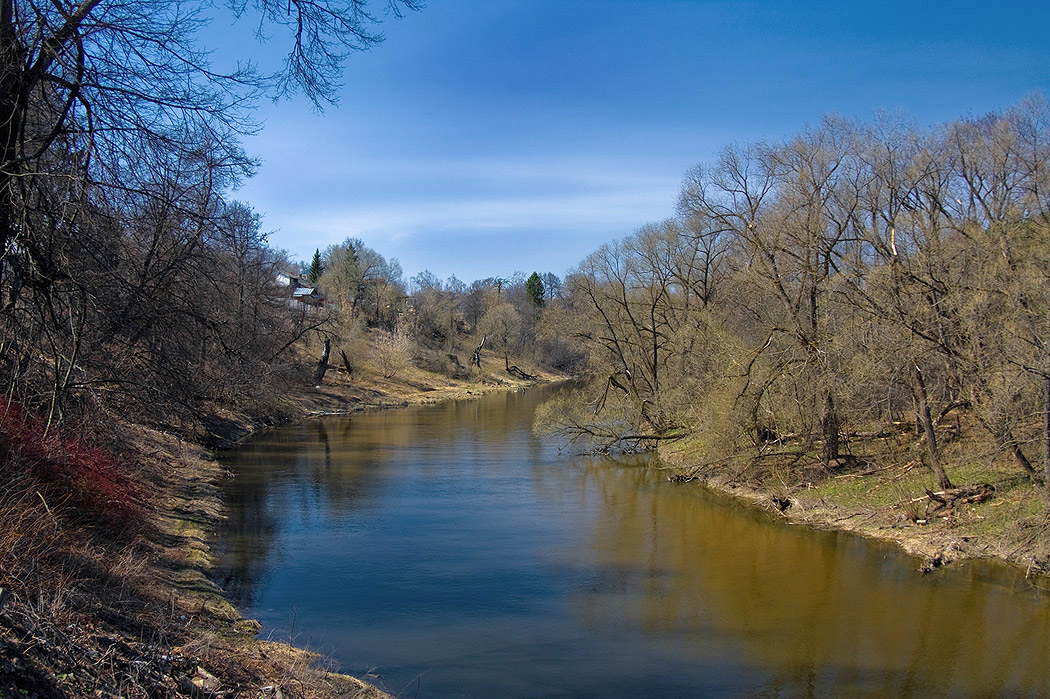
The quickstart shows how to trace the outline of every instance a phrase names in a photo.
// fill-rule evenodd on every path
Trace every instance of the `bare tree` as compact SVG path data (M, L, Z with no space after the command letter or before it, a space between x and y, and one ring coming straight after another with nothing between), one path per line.
M510 369L509 356L517 341L521 330L521 317L511 303L504 302L498 304L485 313L479 322L479 332L486 338L491 338L495 347L504 355L506 371ZM484 344L484 339L479 347Z
M821 437L824 464L835 464L840 454L841 418L835 396L838 377L827 348L831 332L828 322L833 280L848 223L839 189L840 175L849 154L849 127L841 122L826 122L817 130L804 133L785 144L724 151L717 167L709 173L695 171L681 199L681 207L708 239L731 234L748 266L748 275L759 287L761 296L777 303L778 313L767 307L758 311L768 324L761 351L783 352L782 340L794 342L794 358L788 365L778 362L777 375L756 383L762 389L756 399L788 375L802 382L790 392L802 400L798 417L820 416L816 428Z
M267 300L263 246L258 246L257 225L224 198L232 185L252 172L255 164L240 148L238 136L255 131L250 112L256 98L301 90L319 104L333 98L343 60L349 52L370 47L381 39L362 0L230 3L233 13L255 13L264 27L286 28L287 60L278 72L265 76L246 64L226 72L213 69L197 40L209 8L161 0L81 0L72 1L0 0L0 353L9 389L33 405L47 404L52 417L61 417L63 396L101 400L118 370L125 397L136 384L144 405L198 405L211 394L196 377L214 377L236 365L261 370L262 360L248 360L260 347L258 333L226 334L227 328L268 327L266 301L250 302L251 293ZM221 302L235 296L233 324ZM393 12L418 6L414 0L389 5ZM288 336L270 334L279 349ZM215 390L235 384L225 380L212 385ZM45 347L51 358L39 362Z

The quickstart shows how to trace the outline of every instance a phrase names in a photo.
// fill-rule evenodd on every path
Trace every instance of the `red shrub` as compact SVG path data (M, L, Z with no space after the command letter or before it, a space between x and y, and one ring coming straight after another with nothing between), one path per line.
M48 431L43 420L22 410L17 404L0 405L0 454L6 467L5 480L19 477L12 470L13 465L21 462L25 475L38 483L41 495L52 509L63 511L73 508L106 524L122 526L141 522L144 516L142 487L131 477L127 463L110 452L54 427Z

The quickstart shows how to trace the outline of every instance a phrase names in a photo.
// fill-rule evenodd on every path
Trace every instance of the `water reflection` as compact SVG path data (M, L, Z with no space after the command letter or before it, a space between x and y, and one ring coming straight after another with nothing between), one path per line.
M267 432L242 447L226 461L234 476L224 487L228 516L219 529L219 551L221 556L220 581L230 600L239 607L252 608L260 579L270 567L275 545L290 513L322 509L337 518L353 512L353 503L358 500L366 501L379 485L379 459L342 459L352 427L347 421L338 422L318 420L285 430ZM340 455L336 460L332 458L333 451Z
M591 533L595 582L576 590L576 606L584 623L597 632L633 625L655 635L680 632L701 651L714 637L757 666L776 669L771 689L788 690L792 695L825 696L840 694L844 688L884 696L910 696L918 692L954 695L1048 694L1047 601L1031 591L1018 572L1006 569L990 576L998 585L978 584L970 573L981 568L979 563L922 580L897 552L847 535L819 534L770 522L760 513L739 511L738 505L689 487L669 488L646 469L613 469L593 467L590 481L606 503Z
M236 477L225 484L230 519L221 535L219 577L236 604L273 631L296 635L359 671L377 667L394 693L419 682L420 696L897 696L1050 695L1047 597L1034 594L1014 571L975 565L923 578L897 551L852 537L790 528L688 484L671 484L641 460L618 464L560 453L559 445L530 434L531 412L541 391L314 422L263 434L226 459Z

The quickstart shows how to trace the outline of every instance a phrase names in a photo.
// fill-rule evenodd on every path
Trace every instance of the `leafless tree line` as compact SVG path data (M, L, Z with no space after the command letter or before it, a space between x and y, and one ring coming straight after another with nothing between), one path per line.
M849 434L913 420L925 440L926 459L943 488L952 484L939 459L938 426L947 414L962 411L1035 482L1050 482L1050 110L1042 96L1033 96L1002 112L927 129L884 115L867 124L831 118L784 141L725 148L714 162L695 167L684 180L676 216L592 253L566 280L573 325L601 382L587 397L589 412L561 416L575 433L602 434L609 445L625 434L642 443L691 430L728 449L761 449L790 437L817 451L826 466L850 460Z

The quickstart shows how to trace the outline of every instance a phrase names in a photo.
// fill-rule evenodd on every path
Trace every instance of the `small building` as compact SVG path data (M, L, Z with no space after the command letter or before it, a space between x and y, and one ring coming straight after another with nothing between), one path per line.
M306 274L295 274L282 271L275 272L275 282L278 286L285 287L289 287L295 289L306 287L313 288L313 284L309 280Z
M305 304L315 306L323 305L324 299L315 287L305 286L296 286L292 292L292 297L294 301Z

